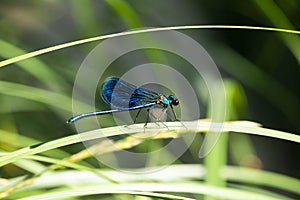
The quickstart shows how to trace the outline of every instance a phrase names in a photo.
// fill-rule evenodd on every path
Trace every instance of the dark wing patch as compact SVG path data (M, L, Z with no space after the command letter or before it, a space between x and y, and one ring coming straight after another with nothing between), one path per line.
M122 110L127 110L132 109L136 107L150 106L155 104L159 96L157 93L145 88L139 88L135 86L116 77L108 77L104 82L102 86L102 97L105 102L110 105L111 105L116 108Z

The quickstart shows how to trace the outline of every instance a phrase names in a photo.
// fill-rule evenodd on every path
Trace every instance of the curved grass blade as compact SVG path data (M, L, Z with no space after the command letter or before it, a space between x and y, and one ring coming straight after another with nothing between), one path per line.
M71 112L72 99L70 97L60 94L42 89L21 84L4 81L0 81L0 93L6 95L14 96L23 98L39 102L53 106L69 112ZM85 105L86 104L80 103L82 107L83 107L87 109L89 108Z
M294 26L285 14L280 8L274 1L266 1L254 0L254 1L261 10L262 12L271 22L273 24L277 27L286 27L289 29L294 29L295 27ZM284 34L280 34L281 39L282 39L285 44L293 54L298 61L299 64L300 62L300 39L298 36L294 35L288 36Z
M172 165L160 170L153 170L153 166L151 169L156 172L150 174L141 172L150 170L146 168L138 169L139 175L133 174L127 174L113 170L101 169L101 173L112 178L121 183L138 182L180 182L184 182L194 180L196 176L198 180L203 180L205 177L207 172L204 166L200 164L181 164L177 165ZM251 184L255 187L260 186L265 186L274 188L300 195L300 180L295 178L280 174L263 170L246 168L238 166L224 166L220 172L220 176L228 181L233 181L241 185L247 185ZM34 183L30 186L34 190L41 189L45 189L48 187L67 185L74 188L88 178L90 181L86 184L91 185L102 185L108 181L95 174L85 171L64 170L66 171L58 171L54 173L48 173L41 177ZM65 183L62 183L58 177L66 177ZM48 181L49 185L43 185L40 183L48 180L52 181ZM177 173L183 171L186 173ZM72 178L66 178L71 176Z
M68 85L65 80L61 78L61 76L49 68L48 66L38 59L34 57L31 57L31 60L26 61L22 62L18 62L17 65L23 69L25 71L26 71L38 80L49 88L53 90L57 91L61 90L61 86L64 85L65 88ZM25 51L11 44L0 39L0 53L1 57L6 58L10 58L16 55L26 55Z
M13 152L6 156L0 158L0 166L2 166L15 161L24 157L28 155L32 155L53 149L72 144L94 139L128 134L128 135L140 132L144 134L144 124L135 124L125 127L123 126L119 126L106 128L90 131L75 135L69 136L59 139L44 143L31 148L27 147ZM256 123L244 121L238 121L234 122L224 122L222 125L222 132L233 132L250 134L282 139L294 142L300 143L300 136L293 134L285 132L269 129L258 127ZM146 126L151 130L159 132L155 138L167 138L180 136L180 134L185 134L190 133L190 131L204 132L208 132L214 124L210 122L206 122L199 120L201 121L169 122L163 122L169 128L166 130L162 130L161 128L157 128L157 123L150 123ZM187 129L182 129L182 123L186 128ZM220 128L220 123L216 125Z
M39 50L35 51L6 60L0 62L0 67L6 66L10 64L14 63L33 57L47 53L65 48L74 46L87 43L101 40L110 38L123 36L143 33L163 31L172 30L177 30L200 29L239 29L254 30L269 31L287 33L295 34L299 34L300 36L300 31L276 28L266 27L244 26L217 25L190 25L188 26L177 26L169 27L151 28L136 30L129 31L118 33L109 34L101 36L94 37L70 42L54 46Z
M91 195L102 194L126 194L150 196L154 191L156 195L158 191L159 193L155 197L166 198L165 194L161 194L162 192L181 193L186 193L207 195L224 199L233 199L240 200L242 196L244 200L245 199L254 199L275 200L279 200L273 197L248 191L238 189L217 187L204 184L197 182L186 182L182 183L174 182L170 183L168 182L166 183L134 183L114 184L110 184L102 185L101 187L97 186L84 186L72 188L66 188L40 195L37 195L24 198L20 198L20 200L24 200L53 199L58 199L70 197L75 197ZM181 199L185 199L182 196Z

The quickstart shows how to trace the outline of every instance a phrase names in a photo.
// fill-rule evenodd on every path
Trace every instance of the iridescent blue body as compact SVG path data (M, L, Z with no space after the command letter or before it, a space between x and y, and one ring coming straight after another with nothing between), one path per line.
M72 123L82 118L99 115L109 114L109 113L125 111L130 110L135 110L150 107L157 104L161 105L165 108L170 106L176 119L176 116L172 106L175 106L179 104L179 101L172 95L169 96L161 95L155 92L145 88L139 88L135 86L116 77L108 77L104 82L102 86L101 95L104 101L116 109L110 110L93 112L81 114L73 117L68 120L67 123Z

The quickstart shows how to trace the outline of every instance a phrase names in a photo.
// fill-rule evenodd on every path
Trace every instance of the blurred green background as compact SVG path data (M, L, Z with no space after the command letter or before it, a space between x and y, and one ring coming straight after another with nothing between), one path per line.
M207 25L241 25L274 27L300 30L300 2L295 0L275 1L262 0L238 1L222 1L218 0L206 1L175 1L167 0L163 1L135 0L124 1L114 0L98 1L87 0L83 1L47 0L16 1L2 0L0 4L0 56L2 60L40 49L76 40L143 27L159 27L200 24ZM298 35L253 30L221 29L181 30L204 46L218 66L233 98L230 120L248 120L258 122L265 127L300 134L300 77L300 40ZM75 133L75 129L64 122L72 115L71 106L72 88L78 68L85 57L100 42L95 42L56 51L6 66L0 69L0 129L11 133L0 138L0 149L10 151L41 141L48 141ZM300 146L296 143L256 136L242 137L236 134L230 134L229 142L228 164L259 168L288 175L300 179ZM200 145L194 144L190 151L180 159L184 163L198 163L200 160L191 155L196 154ZM10 165L0 169L1 177L13 177L25 172ZM62 148L72 154L82 149L82 143ZM38 99L33 95L40 93L26 86L38 88L47 93L41 93L45 98ZM190 76L192 81L197 85L197 77ZM28 140L20 138L25 135ZM53 98L48 103L47 98ZM100 109L107 107L100 105Z

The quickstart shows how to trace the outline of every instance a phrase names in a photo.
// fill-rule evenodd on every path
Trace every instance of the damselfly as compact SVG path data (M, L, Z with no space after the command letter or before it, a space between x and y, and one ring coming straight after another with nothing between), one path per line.
M133 110L139 110L136 116L134 121L135 121L140 112L144 108L149 108L156 105L161 105L163 109L167 109L169 105L176 121L177 119L176 114L174 111L173 106L177 106L179 104L179 100L172 95L166 96L162 94L159 94L146 88L138 87L116 77L109 77L103 82L101 94L103 99L107 104L112 106L114 109L110 110L91 112L78 115L71 118L66 123L72 123L80 119L87 117L108 114L112 113Z

